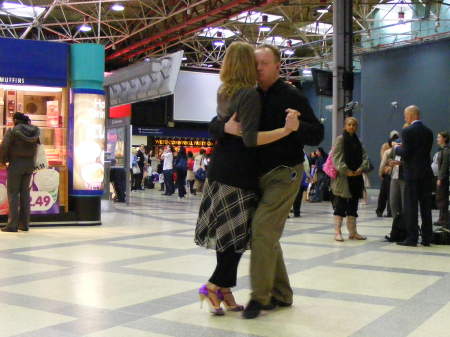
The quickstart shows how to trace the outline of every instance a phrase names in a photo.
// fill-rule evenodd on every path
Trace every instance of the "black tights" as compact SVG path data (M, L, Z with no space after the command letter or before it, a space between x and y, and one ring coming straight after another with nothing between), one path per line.
M237 253L234 251L234 247L232 247L223 252L216 252L217 264L215 269L209 281L211 283L219 287L224 288L230 288L236 286L237 274L237 270L240 259L242 257L242 253Z

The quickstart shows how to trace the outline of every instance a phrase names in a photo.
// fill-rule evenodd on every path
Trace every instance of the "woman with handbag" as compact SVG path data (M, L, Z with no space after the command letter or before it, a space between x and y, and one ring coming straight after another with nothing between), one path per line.
M299 122L297 115L288 114L285 127L270 131L258 132L258 127L261 109L261 99L255 87L257 78L256 63L253 46L243 42L233 42L227 49L220 74L222 83L218 91L217 119L226 121L231 118L238 119L242 126L242 138L227 134L219 136L208 169L208 178L205 185L195 232L195 241L197 245L216 250L217 265L209 281L199 289L200 300L207 300L211 312L215 315L225 314L220 305L222 301L228 311L243 311L243 306L237 304L229 288L236 286L238 264L242 255L249 245L250 240L251 218L257 204L257 191L258 183L255 164L257 162L254 147L272 142L285 137L298 128ZM220 135L210 127L210 134Z
M356 133L358 126L358 120L352 116L345 119L343 134L337 137L333 148L333 162L338 174L336 179L332 179L331 184L334 200L335 240L339 242L344 241L342 236L341 229L343 218L347 217L347 227L349 234L349 239L360 240L364 240L367 238L357 233L356 222L359 199L363 197L364 183L362 174L369 169L370 165L367 155Z

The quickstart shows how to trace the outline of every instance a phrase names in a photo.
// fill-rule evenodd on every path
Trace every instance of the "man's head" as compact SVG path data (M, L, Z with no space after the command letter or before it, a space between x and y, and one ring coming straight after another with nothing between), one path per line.
M406 123L411 124L413 121L421 119L420 118L420 110L417 106L413 105L409 105L411 106L406 107L404 111L404 119Z
M257 63L258 81L259 86L264 90L266 90L279 78L280 66L280 59L281 61L280 51L275 46L269 45L264 44L257 47L255 51L256 61Z
M29 118L25 115L19 112L17 112L13 114L13 121L14 125L21 124L28 124Z

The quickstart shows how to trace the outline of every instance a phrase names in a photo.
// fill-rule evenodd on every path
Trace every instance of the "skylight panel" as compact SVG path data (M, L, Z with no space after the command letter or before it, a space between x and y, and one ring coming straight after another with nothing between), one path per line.
M228 29L226 29L218 27L213 27L215 28L207 28L202 31L197 35L203 37L208 37L213 38L217 37L217 33L219 32L223 33L221 37L226 39L232 37L236 35L236 33Z
M34 18L39 16L40 15L45 11L45 7L29 6L18 3L4 1L1 5L0 8L0 15L12 15L20 17L30 18Z
M300 31L320 35L325 35L332 34L333 32L333 26L330 24L319 22L315 22L317 23L312 23L303 27L299 28Z
M258 24L263 22L262 16L264 15L267 16L267 22L273 22L278 20L282 20L285 18L282 16L269 14L260 12L254 12L244 12L234 17L230 18L231 21L237 21L243 23L254 24Z

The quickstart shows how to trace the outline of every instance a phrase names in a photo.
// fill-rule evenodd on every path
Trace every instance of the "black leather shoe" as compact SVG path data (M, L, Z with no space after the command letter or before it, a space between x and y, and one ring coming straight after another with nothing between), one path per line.
M404 246L417 247L417 243L409 241L405 241L407 240L401 242L397 242L397 246L398 245Z
M22 226L18 226L18 230L23 231L29 231L29 227Z
M248 319L252 319L257 317L260 313L263 308L262 304L254 300L250 300L246 307L245 308L242 314L243 318Z
M378 217L382 217L382 212L376 211L377 218Z
M282 301L279 300L274 297L271 297L271 304L273 304L275 306L283 307L287 307L292 306L292 303L289 303Z
M4 227L0 230L3 232L18 232L18 231L17 229L13 230L15 229L6 228L8 227Z
M422 241L421 244L422 246L429 247L431 246L431 243L427 241Z

